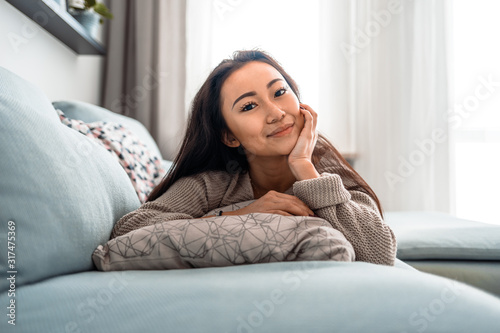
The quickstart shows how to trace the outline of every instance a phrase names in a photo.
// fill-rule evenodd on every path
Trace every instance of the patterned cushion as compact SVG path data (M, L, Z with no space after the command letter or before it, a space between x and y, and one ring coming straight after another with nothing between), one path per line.
M227 215L197 219L167 221L138 229L108 241L104 246L100 245L94 252L93 259L98 269L104 271L127 270L151 270L216 267L245 264L291 261L322 260L337 261L355 261L355 255L353 247L339 231L335 229L326 221L317 217L295 216L283 216L275 214L253 213L244 215Z
M103 121L121 124L135 134L146 146L153 153L158 156L162 156L162 155L154 139L144 125L137 120L111 111L102 107L89 103L77 100L60 100L52 102L54 108L62 111L68 118L81 120L86 123L90 123L98 121Z
M112 122L98 121L90 123L86 123L80 120L70 119L60 110L56 110L62 123L89 137L105 148L115 157L126 172L130 179L141 203L145 202L149 194L152 190L161 180L165 173L163 166L162 168L161 158L147 148L138 137L129 130L121 125Z

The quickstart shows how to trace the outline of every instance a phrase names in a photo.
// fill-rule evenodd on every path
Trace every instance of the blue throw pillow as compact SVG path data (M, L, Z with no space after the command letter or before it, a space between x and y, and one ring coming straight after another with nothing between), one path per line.
M139 201L127 174L116 160L105 149L79 133L61 123L53 106L40 89L0 66L0 244L5 245L0 261L0 271L13 271L16 287L54 276L93 269L92 254L97 246L107 241L115 222L125 214L139 207ZM0 291L8 289L9 281L5 278L0 281ZM12 255L6 256L6 246L11 245ZM6 242L9 236L12 243Z

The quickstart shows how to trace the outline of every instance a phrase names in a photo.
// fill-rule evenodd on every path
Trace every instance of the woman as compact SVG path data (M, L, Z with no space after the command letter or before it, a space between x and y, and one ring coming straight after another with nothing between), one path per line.
M218 211L216 215L239 215L259 212L286 215L309 216L316 215L326 220L336 229L343 233L355 250L356 260L388 265L394 265L396 250L396 241L391 229L383 222L381 206L375 193L327 140L316 132L317 114L310 106L299 102L299 92L295 82L272 57L262 51L237 51L231 59L224 60L214 69L202 86L194 99L186 133L180 150L169 173L150 195L147 202L118 221L113 230L112 238L151 224L172 220L200 218L210 211L225 206L250 200L256 200L244 207L233 211Z

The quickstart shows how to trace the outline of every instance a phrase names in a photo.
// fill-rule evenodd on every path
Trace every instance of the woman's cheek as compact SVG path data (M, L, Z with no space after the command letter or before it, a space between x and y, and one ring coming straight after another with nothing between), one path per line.
M299 101L295 95L290 95L290 99L288 100L287 107L290 112L294 117L299 118L302 116L300 110L300 105Z
M296 114L300 115L301 111L300 113L300 104L298 100L294 95L293 98L291 109L292 109L293 111L294 109Z
M261 127L257 126L254 126L254 124L260 124L254 120L249 120L242 124L241 131L242 135L242 139L247 145L248 146L252 146L259 143L262 139L262 137L264 134Z
M298 129L299 127L300 131L304 128L305 123L305 119L304 116L300 110L299 108L298 114L296 120L297 118Z

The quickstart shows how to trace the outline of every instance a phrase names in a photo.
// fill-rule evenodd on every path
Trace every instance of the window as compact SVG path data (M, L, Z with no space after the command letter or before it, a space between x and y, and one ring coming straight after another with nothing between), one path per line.
M215 67L219 61L231 55L234 50L259 48L269 52L299 84L303 101L313 107L317 105L318 95L319 70L318 59L314 58L319 54L319 1L290 0L284 1L252 0L254 1L220 1L219 6L214 3L214 11L212 41L211 68Z
M454 208L456 216L500 225L500 216L498 209L500 203L498 191L500 187L500 44L498 40L498 31L500 31L500 22L497 17L500 10L500 2L488 0L469 1L465 0L453 1L453 38L452 43L453 65L450 69L452 73L451 80L454 90L454 106L448 114L452 139L451 143L452 179L454 197Z

